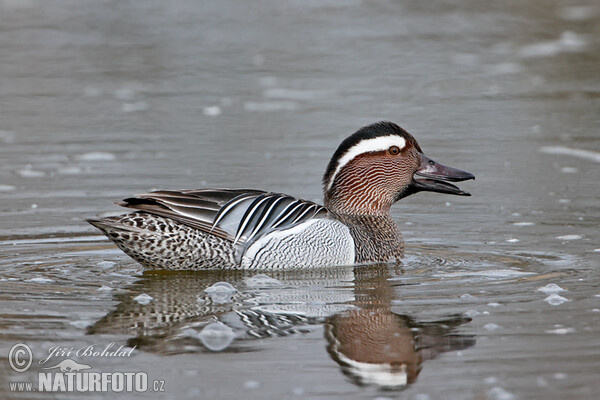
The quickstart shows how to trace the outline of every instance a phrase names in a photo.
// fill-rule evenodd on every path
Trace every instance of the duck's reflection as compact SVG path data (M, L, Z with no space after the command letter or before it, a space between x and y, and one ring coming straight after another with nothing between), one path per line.
M440 353L467 348L475 343L474 336L453 334L456 327L469 321L466 317L452 316L429 322L418 321L413 317L393 312L392 301L399 288L392 287L389 278L398 272L388 265L376 265L367 267L331 268L324 270L270 272L266 275L253 273L216 271L206 272L173 272L147 273L125 292L115 295L119 303L116 309L98 321L87 330L89 334L105 333L130 335L128 344L144 351L172 354L187 352L218 351L252 351L250 339L288 335L309 330L315 325L324 324L328 352L355 384L392 389L402 388L416 380L424 361L434 358ZM142 293L153 298L148 304L142 304L134 299Z
M475 344L474 336L451 334L456 327L471 320L458 315L431 322L419 322L407 315L395 314L391 309L393 290L382 267L375 266L356 271L355 287L357 308L330 316L325 323L325 337L328 344L327 349L332 358L340 365L343 373L350 377L353 382L360 385L374 385L384 389L399 389L414 382L419 375L423 361L435 358L438 354L448 351L464 349Z

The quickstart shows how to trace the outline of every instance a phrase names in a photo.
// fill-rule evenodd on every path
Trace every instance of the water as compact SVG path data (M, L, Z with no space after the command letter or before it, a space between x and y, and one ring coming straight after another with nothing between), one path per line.
M6 398L62 398L61 393L11 393L9 382L36 382L42 367L69 357L97 372L142 371L163 382L166 393L120 393L122 397L227 398L572 399L592 399L600 389L596 374L600 365L599 199L600 115L600 9L594 1L472 2L356 2L327 1L253 2L251 6L230 2L45 2L6 0L0 2L0 205L0 349L4 359L15 342L31 347L35 362L27 372L17 373L5 362L0 364L0 389ZM403 200L392 210L408 244L403 267L381 266L280 273L181 273L145 272L82 220L120 210L112 202L147 190L210 187L257 187L321 201L320 178L333 151L343 138L365 124L383 119L396 121L416 136L427 155L440 162L473 172L478 180L459 185L474 195L467 199L423 192ZM52 347L102 350L112 343L130 356L56 356L40 366ZM214 302L205 290L219 282L229 283L227 300Z

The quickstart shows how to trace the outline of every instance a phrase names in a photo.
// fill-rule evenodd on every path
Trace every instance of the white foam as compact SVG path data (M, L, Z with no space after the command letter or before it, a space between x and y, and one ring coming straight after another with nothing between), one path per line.
M528 222L522 221L524 222L516 222L512 224L515 226L532 226L536 224L532 222Z
M522 68L520 64L509 62L504 63L496 64L487 68L487 72L494 75L499 75L512 74L520 72Z
M76 321L69 321L69 323L70 325L75 327L76 328L83 329L93 324L93 321L85 320L80 320Z
M121 100L132 100L135 98L136 94L134 88L128 87L124 87L119 89L114 92L115 97Z
M559 170L563 173L575 174L579 172L577 168L575 167L563 167Z
M102 95L102 90L96 87L88 86L89 87L85 87L84 90L83 96L86 97L97 97L101 95Z
M544 146L539 149L539 151L546 154L559 155L566 155L588 160L595 162L600 163L600 152L593 151L589 150L580 149L576 149L563 146Z
M564 7L558 10L558 16L563 19L567 21L582 21L592 19L600 14L600 8L593 6L585 6L570 6Z
M143 111L147 110L149 108L148 104L144 101L138 101L140 102L130 103L124 103L122 107L122 111L126 113L136 112Z
M523 46L519 52L519 56L526 58L555 56L556 55L565 52L575 52L583 50L587 45L587 41L582 36L570 31L567 31L562 33L559 39L552 41L541 42L529 45Z
M8 143L12 143L14 142L15 134L12 132L8 131L4 131L0 130L0 142Z
M491 400L513 400L517 397L515 395L503 388L499 387L493 387L493 388L489 390L487 394L487 398Z
M295 90L280 88L272 88L264 90L265 97L279 99L292 100L307 101L312 100L317 97L320 92L308 90Z
M52 283L55 281L52 279L41 277L36 277L25 281L28 281L26 282L43 283Z
M495 330L501 327L497 324L493 323L488 323L483 326L486 330L491 332Z
M90 153L86 153L75 156L75 160L76 159L80 161L108 161L115 160L116 158L115 154L106 152L88 152Z
M146 305L150 303L153 299L154 298L149 295L144 293L133 298L133 300L142 305Z
M214 105L216 106L208 106L203 108L203 114L207 116L217 116L221 114L223 112L222 111L221 107Z
M531 275L535 275L535 273L504 269L500 270L496 270L474 271L466 271L450 273L438 274L433 276L450 278L455 277L461 277L476 276L492 278L507 278L524 276Z
M297 109L297 103L292 101L272 101L270 102L248 102L244 103L244 110L254 112L264 112L287 111L292 111Z
M519 239L514 238L511 238L506 240L508 243L514 243L519 242Z
M545 333L551 334L562 335L575 332L575 329L570 327L566 328L560 328L549 330L545 330Z
M25 168L25 169L18 170L17 172L21 177L28 178L38 178L46 176L46 172L37 170L34 170L29 168Z
M65 167L57 169L57 173L63 175L76 175L81 173L82 171L80 167L72 166L70 167Z
M582 239L582 236L577 234L570 234L572 235L567 235L557 236L556 239L568 241L574 240L578 240Z

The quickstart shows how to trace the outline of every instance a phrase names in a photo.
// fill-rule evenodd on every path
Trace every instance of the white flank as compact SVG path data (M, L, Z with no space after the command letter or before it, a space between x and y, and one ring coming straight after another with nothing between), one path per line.
M385 136L369 139L362 140L348 150L339 160L335 170L328 183L328 190L330 189L337 175L342 168L356 157L362 154L367 153L385 151L392 146L396 146L403 150L406 144L404 138L396 135L391 135L389 136Z

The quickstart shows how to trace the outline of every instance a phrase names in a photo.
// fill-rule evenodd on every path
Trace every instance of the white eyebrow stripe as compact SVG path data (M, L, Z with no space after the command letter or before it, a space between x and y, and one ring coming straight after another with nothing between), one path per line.
M400 150L404 149L406 142L403 137L395 135L391 135L389 136L383 136L370 139L366 139L359 142L348 150L339 160L335 170L329 180L327 189L330 189L337 175L342 168L356 157L364 153L384 151L388 150L392 146L396 146L400 148Z

